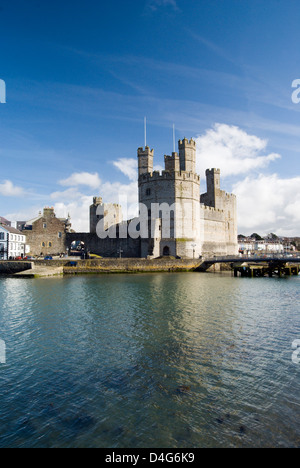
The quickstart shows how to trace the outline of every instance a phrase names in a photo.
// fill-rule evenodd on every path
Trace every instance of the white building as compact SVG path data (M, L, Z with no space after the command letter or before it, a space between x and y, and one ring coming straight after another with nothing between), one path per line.
M255 253L262 253L269 254L267 253L278 254L283 254L285 249L283 244L280 240L276 241L266 240L265 239L259 240L255 240L252 238L242 238L244 239L239 238L239 253L246 255L252 255Z
M25 255L26 236L21 232L14 228L10 227L6 225L0 225L0 260L5 260L14 259L20 257L24 257Z

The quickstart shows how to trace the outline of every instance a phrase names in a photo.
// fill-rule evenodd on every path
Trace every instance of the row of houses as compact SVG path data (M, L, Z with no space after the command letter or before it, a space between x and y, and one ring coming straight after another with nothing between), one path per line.
M291 239L285 238L276 238L276 239L266 236L266 238L258 239L250 237L240 236L238 237L239 253L242 255L246 255L250 256L254 254L264 253L267 254L278 254L291 253L296 250L295 244L294 246Z
M26 244L26 237L23 233L16 229L10 226L0 224L0 259L4 260L16 258L22 258L25 256Z
M27 221L10 222L4 218L0 217L0 260L19 259L29 256L38 256L62 254L66 252L66 234L71 231L71 224L69 216L67 219L57 218L53 208L46 207L35 219Z

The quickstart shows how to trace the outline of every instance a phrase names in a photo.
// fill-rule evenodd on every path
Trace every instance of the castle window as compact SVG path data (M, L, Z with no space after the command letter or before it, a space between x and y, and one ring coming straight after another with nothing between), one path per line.
M61 240L62 236L62 232L58 232L58 238L60 238Z
M52 247L52 242L49 242L48 245L48 247Z
M47 224L45 223L43 223L43 229L46 229L47 228Z
M44 247L46 246L46 243L44 242L42 242L41 246Z
M149 188L147 189L146 190L146 196L150 196L151 194L151 189Z

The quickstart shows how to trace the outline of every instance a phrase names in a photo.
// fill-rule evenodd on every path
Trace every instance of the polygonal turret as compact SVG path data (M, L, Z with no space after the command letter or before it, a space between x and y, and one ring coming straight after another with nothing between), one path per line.
M185 138L183 140L179 140L179 149L180 167L181 171L191 172L196 173L196 143L193 139L189 140Z
M144 150L144 148L138 148L137 157L138 155L138 174L139 176L143 174L152 173L153 171L153 167L154 149L150 150L150 149L147 145Z

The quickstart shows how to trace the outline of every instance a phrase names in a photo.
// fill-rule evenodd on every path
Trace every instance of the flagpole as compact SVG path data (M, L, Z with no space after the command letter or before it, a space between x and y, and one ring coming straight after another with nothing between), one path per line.
M173 124L173 150L174 154L176 152L175 137L175 124Z

